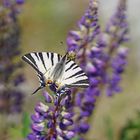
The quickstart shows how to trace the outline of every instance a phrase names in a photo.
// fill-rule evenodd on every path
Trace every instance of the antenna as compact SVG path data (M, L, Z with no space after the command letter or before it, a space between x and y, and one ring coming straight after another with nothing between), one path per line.
M64 45L64 42L62 41L60 41L61 47L65 46ZM66 57L67 55L68 57L69 53L66 49L65 54Z
M62 41L60 41L61 47L64 47L64 42ZM66 50L65 52L66 56L68 53Z

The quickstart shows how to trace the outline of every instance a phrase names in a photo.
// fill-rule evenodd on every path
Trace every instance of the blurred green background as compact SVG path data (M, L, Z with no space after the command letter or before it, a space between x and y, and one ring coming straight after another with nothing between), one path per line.
M133 0L133 2L128 0L128 18L130 26L131 41L128 45L129 49L128 65L124 74L122 82L123 92L114 96L109 98L104 95L102 96L90 121L91 125L91 129L87 135L87 140L119 140L119 137L121 130L128 121L130 119L136 117L136 113L140 108L140 65L139 61L140 57L139 39L140 31L140 21L138 18L138 14L139 10L138 6L140 3L138 0ZM21 47L23 51L22 55L28 52L37 51L49 51L64 54L66 49L66 39L67 35L70 30L76 29L77 22L81 17L84 13L88 5L88 0L41 0L39 1L29 0L25 2L25 3L19 16L20 22L22 29ZM34 106L37 101L40 101L40 97L37 95L31 96L32 91L38 86L38 80L35 73L31 67L26 64L23 70L26 76L27 81L19 87L26 93L26 98L24 108L24 112L32 114L34 110ZM109 18L113 13L117 5L118 0L100 0L100 4L99 19L103 30L106 23ZM17 140L22 139L22 135L20 130L23 130L22 120L27 118L25 113L23 118L23 114L16 117L16 122L18 125L10 129L10 136L8 140ZM64 42L64 46L60 44L61 41Z

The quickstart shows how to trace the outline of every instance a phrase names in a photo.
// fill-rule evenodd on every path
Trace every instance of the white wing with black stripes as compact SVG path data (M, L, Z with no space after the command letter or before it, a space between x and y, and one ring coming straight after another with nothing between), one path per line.
M32 52L34 53L29 53L23 56L22 59L32 66L36 71L40 73L41 72L43 74L50 68L54 65L58 63L61 59L61 56L60 55L56 53L46 52Z
M32 52L34 53L29 53L23 56L22 59L32 66L37 72L41 85L35 92L45 86L45 80L49 80L47 79L49 76L54 78L50 79L54 81L51 82L58 82L60 78L60 85L68 87L68 88L73 87L79 87L84 88L89 86L89 82L88 78L85 73L75 62L71 60L67 60L66 57L67 54L63 57L60 55L56 53L46 52ZM46 72L52 73L48 76L46 76ZM61 73L59 76L58 73ZM64 72L61 72L62 71Z
M85 88L89 86L89 82L88 78L85 73L74 61L68 60L67 61L65 67L64 78L63 82L62 80L63 84L64 84L68 87L78 87Z
M31 52L33 53L29 53L23 56L22 57L23 60L29 64L37 71L37 75L39 79L40 83L41 84L39 88L41 88L45 87L44 75L48 69L52 68L55 65L61 60L62 56L60 56L60 55L56 53L46 52ZM37 90L39 90L38 88Z

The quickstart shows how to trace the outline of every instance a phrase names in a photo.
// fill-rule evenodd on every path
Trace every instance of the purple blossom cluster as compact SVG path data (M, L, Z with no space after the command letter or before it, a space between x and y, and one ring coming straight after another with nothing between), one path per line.
M114 84L111 81L117 79L116 77L120 76L124 69L124 67L126 63L127 48L123 46L122 46L124 42L128 41L128 26L126 18L126 1L124 0L119 2L119 4L116 12L109 21L105 30L106 31L102 31L98 22L98 1L96 0L91 0L90 3L89 7L85 14L79 22L77 26L81 29L78 31L71 31L69 34L67 41L68 47L68 51L75 51L77 55L77 60L78 62L81 66L87 73L89 77L91 84L92 85L96 84L100 85L105 84L103 85L108 85L108 87L112 87L112 83L114 87L112 94L116 91L119 91L117 86L119 82L119 81L114 82ZM116 86L116 90L114 90L115 86ZM93 88L95 87L94 85Z
M61 98L55 98L54 103L55 104L50 104L54 101L50 98L50 95L46 92L43 93L45 99L45 103L40 102L40 103L37 104L35 108L35 112L31 117L32 121L33 121L31 126L33 131L33 132L28 135L28 139L31 140L54 140L58 139L63 140L69 140L73 138L75 134L72 130L73 121L72 118L73 116L71 102L71 98L70 94L67 94L65 97Z
M16 8L16 3L13 4L13 1L3 0L0 4L1 4L0 19L0 113L7 113L20 112L23 100L23 93L16 87L19 85L24 81L24 77L22 73L16 70L23 68L23 65L20 60L21 59L18 60L21 50L19 46L20 40L20 29L17 18ZM9 7L5 7L5 2L9 2Z
M14 5L19 5L24 4L25 0L2 0L3 6L8 7L10 7ZM15 8L15 10L16 10L16 9Z
M120 0L116 11L107 24L105 30L101 29L98 18L98 6L99 8L98 0L90 0L89 6L85 13L81 19L78 23L79 31L70 31L67 40L68 49L69 54L76 53L76 61L87 74L89 78L90 86L86 89L79 91L77 88L71 89L71 93L63 93L60 97L56 97L53 103L49 95L45 93L45 103L39 103L35 108L35 113L32 117L32 133L28 137L29 140L57 140L55 139L64 140L70 140L73 138L77 140L81 140L85 139L84 134L88 132L90 128L88 121L94 110L96 106L96 102L103 93L104 90L106 90L107 95L111 96L121 91L120 82L127 63L127 57L128 49L123 44L129 40L128 35L128 28L126 12L126 0Z
M82 125L83 131L79 132L79 134L85 133L89 130L88 119L91 115L95 107L95 103L98 98L102 94L103 90L106 90L107 95L110 96L121 91L119 84L121 80L121 76L124 71L127 61L126 61L128 49L122 45L129 40L128 33L128 26L126 12L126 0L120 0L116 11L109 21L105 30L103 32L101 29L98 20L98 0L91 0L89 7L85 14L78 23L79 31L70 31L67 41L68 47L68 52L74 51L77 55L77 61L89 76L90 84L89 88L80 92L73 93L76 94L75 99L73 106L78 106L80 113L77 117L76 121L75 126L80 128L77 130L81 130L81 125L84 119L84 125Z

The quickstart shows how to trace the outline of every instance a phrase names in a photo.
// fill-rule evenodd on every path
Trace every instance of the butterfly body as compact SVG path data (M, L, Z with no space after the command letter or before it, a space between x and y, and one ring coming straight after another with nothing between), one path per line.
M49 71L49 73L48 78L49 76L52 80L53 81L61 82L60 81L62 80L64 71L65 69L66 57L64 56L57 64L56 62L56 66L55 64Z
M67 52L66 55L62 57L61 55L55 53L45 52L35 52L33 53L29 53L23 56L22 59L31 65L37 72L40 83L40 86L34 93L38 91L40 89L46 86L49 86L51 90L55 91L56 92L60 91L61 89L73 87L80 87L84 88L89 86L88 79L88 78L81 68L73 61L68 59L67 56Z

